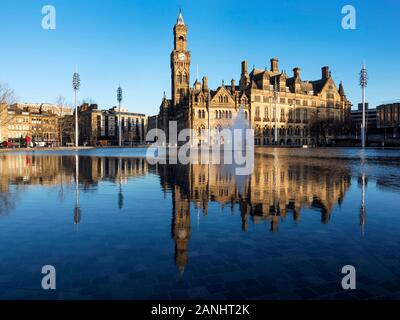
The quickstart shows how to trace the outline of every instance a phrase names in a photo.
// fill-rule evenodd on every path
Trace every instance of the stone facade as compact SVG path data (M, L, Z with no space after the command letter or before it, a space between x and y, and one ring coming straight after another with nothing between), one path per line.
M96 104L84 104L78 108L79 126L80 130L79 135L81 144L83 143L91 145L103 144L110 145L114 145L118 144L118 120L119 114L117 106L107 110L100 110ZM121 122L123 143L141 143L144 141L147 127L147 117L143 114L129 112L125 109L121 109Z
M249 73L247 61L241 62L241 76L238 86L233 78L228 86L223 82L216 90L208 87L208 77L203 77L201 84L198 80L190 87L190 75L191 53L187 49L187 28L181 12L173 29L174 37L174 49L171 54L171 87L172 96L169 100L164 93L158 117L158 127L166 132L168 136L169 121L177 121L179 131L186 128L191 128L196 132L196 136L192 138L195 145L207 143L208 137L204 137L204 132L215 129L219 130L230 126L238 114L239 110L243 111L251 126L255 131L255 141L257 145L267 145L271 144L290 145L312 144L316 142L316 133L312 125L323 119L336 123L344 122L349 115L352 104L347 100L342 83L337 87L327 66L323 67L321 79L313 81L302 80L300 68L294 68L292 76L287 75L285 71L279 71L278 59L271 59L271 66L269 70L253 68Z
M58 125L60 117L56 111L59 107L55 105L45 104L22 104L19 103L11 105L3 105L0 108L0 142L11 139L12 140L17 140L23 137L30 136L33 142L44 142L50 144L56 144L59 138L59 130ZM69 108L65 108L65 112L67 112Z

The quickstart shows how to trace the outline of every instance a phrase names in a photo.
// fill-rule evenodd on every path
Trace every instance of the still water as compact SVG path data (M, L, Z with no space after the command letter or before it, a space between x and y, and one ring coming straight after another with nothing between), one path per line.
M343 299L400 298L400 151L390 150L323 149L315 150L287 149L258 149L255 158L255 167L252 176L237 177L228 165L150 165L145 158L145 150L139 149L73 151L0 154L0 299L293 299ZM353 265L357 271L357 291L344 291L341 285L342 277L341 270L344 265ZM45 292L41 287L43 265L53 265L57 272L57 290Z

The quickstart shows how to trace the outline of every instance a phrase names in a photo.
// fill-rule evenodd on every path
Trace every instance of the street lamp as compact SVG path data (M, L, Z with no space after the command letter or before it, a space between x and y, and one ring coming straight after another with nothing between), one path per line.
M117 100L119 104L119 109L118 113L119 113L118 117L118 121L119 137L119 147L122 147L122 135L121 118L121 103L123 99L123 92L121 86L119 86L117 90Z
M77 99L77 91L79 91L80 87L80 77L79 73L75 72L73 75L73 79L72 83L74 92L75 104L75 146L77 147L79 146L78 137L78 118Z
M362 139L362 148L364 149L366 145L366 110L365 93L368 81L368 74L364 63L363 66L360 72L360 85L362 89L362 133L361 131Z

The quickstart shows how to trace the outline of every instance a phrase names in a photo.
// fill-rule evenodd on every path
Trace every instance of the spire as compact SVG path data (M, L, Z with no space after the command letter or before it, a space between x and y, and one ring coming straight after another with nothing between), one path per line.
M345 96L344 87L343 88L343 83L341 80L339 87L339 92L340 96Z
M179 15L177 21L177 25L185 25L181 9L180 8Z

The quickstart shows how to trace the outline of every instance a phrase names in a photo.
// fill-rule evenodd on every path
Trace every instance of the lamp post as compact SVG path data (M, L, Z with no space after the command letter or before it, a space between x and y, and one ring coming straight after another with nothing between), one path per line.
M79 91L80 87L80 77L79 73L75 72L73 75L73 88L74 92L75 108L75 146L78 147L79 145L78 136L79 138L78 129L78 118L77 99L77 92Z
M362 89L362 126L361 130L362 142L362 148L364 149L366 146L366 105L365 98L366 88L368 81L368 74L364 63L363 66L360 72L360 85Z
M119 109L118 114L119 112L118 118L119 142L119 147L122 147L122 135L121 118L121 103L123 99L123 92L121 86L119 86L117 90L117 100L119 104Z

